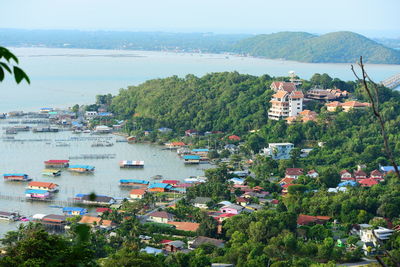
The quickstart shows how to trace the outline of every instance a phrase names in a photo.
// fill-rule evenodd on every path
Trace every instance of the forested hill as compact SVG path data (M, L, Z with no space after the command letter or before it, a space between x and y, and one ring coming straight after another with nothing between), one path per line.
M173 77L148 81L138 86L133 86L121 91L113 100L111 108L114 113L122 115L122 119L135 117L136 126L144 130L156 129L160 127L169 127L181 133L185 130L193 128L202 131L216 130L241 132L260 127L266 123L266 113L272 91L268 90L272 81L269 76L256 77L249 75L242 75L235 72L229 73L211 73L200 78L193 75L188 75L184 78Z
M357 61L362 55L365 62L381 64L400 64L400 51L389 48L363 36L352 32L334 32L319 36L314 35L302 32L281 32L272 34L259 35L238 41L233 48L235 52L274 59L280 59L319 63L325 62L340 63L353 63Z

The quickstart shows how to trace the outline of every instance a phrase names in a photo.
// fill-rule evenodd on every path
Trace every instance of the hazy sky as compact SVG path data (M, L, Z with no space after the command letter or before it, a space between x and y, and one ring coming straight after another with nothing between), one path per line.
M266 33L285 30L290 31L305 31L317 33L322 33L331 31L348 30L355 31L370 36L381 36L400 37L400 0L262 0L114 0L0 0L0 28L51 29L111 30L152 31L194 32L203 31L222 33Z

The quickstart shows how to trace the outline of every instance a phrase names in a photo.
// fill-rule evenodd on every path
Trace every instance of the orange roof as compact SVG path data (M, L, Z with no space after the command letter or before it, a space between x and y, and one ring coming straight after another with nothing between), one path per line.
M284 178L278 183L283 184L290 184L296 179L292 178Z
M273 82L271 86L272 86L272 85L281 90L283 90L289 92L289 93L296 90L296 85L294 83L288 82Z
M350 102L346 102L342 104L342 106L351 107L368 107L372 104L368 103L363 103L356 101L348 101Z
M357 182L359 182L361 186L366 187L370 187L379 183L376 179L370 178L366 178L368 179L363 179L359 181Z
M110 226L112 225L112 221L110 220L103 220L103 219L99 217L87 216L82 216L81 221L80 219L79 223L86 224L92 224L96 223L97 225Z
M130 194L137 195L144 195L146 192L146 190L142 189L132 189L130 192Z
M236 135L232 135L227 138L230 140L239 141L242 139L238 136Z
M187 222L182 222L170 221L172 222L168 222L168 224L173 225L175 226L177 230L189 231L196 232L200 225L199 223Z
M342 103L341 103L337 101L335 101L325 104L326 106L331 107L337 107L341 106Z
M287 94L287 92L282 90L278 90L273 96L275 98L284 98Z
M293 91L290 96L292 98L304 98L304 94L300 91Z
M183 142L171 142L170 145L175 146L185 146L187 145Z
M299 225L306 225L312 223L318 223L320 224L330 220L332 218L328 216L313 216L301 214L298 216L297 223Z
M308 116L316 116L317 114L316 112L309 110L304 110L298 114L301 114L299 115Z
M33 181L29 183L28 186L45 187L52 189L57 187L57 184L47 182L43 182Z

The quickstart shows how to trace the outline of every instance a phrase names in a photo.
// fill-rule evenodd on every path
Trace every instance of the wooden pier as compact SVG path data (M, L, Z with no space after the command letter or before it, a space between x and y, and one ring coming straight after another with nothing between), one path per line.
M393 89L399 86L400 86L400 73L395 75L394 75L388 78L381 82L382 85L388 88Z

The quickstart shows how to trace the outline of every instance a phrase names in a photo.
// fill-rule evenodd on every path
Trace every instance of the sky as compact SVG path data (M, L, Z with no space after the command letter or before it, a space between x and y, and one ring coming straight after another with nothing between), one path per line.
M47 29L107 30L150 31L185 32L242 33L268 33L280 31L304 31L314 33L322 33L347 30L357 32L370 37L400 37L400 0L289 0L283 1L269 0L125 0L0 0L0 28Z

